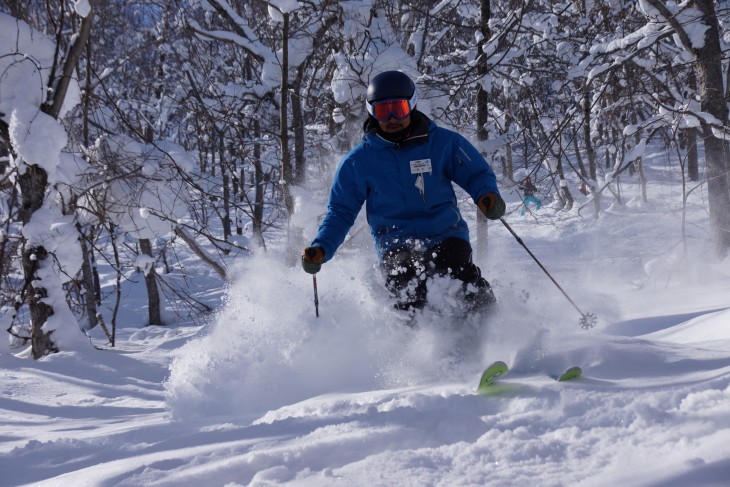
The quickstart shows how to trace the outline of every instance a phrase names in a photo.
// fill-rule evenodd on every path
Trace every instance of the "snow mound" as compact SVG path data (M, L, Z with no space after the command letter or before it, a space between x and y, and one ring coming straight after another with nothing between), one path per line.
M720 311L704 314L679 325L652 333L645 335L644 338L681 344L698 344L712 342L725 342L730 343L730 328L727 323L730 322L730 309L726 309Z

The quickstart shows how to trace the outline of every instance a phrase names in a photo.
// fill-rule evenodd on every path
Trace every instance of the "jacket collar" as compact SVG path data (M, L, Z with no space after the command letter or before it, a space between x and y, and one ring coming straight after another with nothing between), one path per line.
M403 140L397 141L388 140L378 129L377 122L372 117L368 117L363 126L366 133L364 138L370 141L381 141L386 144L390 145L394 145L397 149L425 144L428 142L429 132L429 128L432 123L429 118L418 110L413 110L411 117L411 123L408 128L409 132Z

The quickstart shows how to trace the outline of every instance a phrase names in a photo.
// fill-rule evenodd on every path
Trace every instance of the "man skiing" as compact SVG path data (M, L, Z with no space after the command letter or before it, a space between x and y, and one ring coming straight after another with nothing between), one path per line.
M499 193L494 172L478 151L460 134L440 127L416 109L417 97L415 83L405 74L398 71L385 71L372 78L367 88L366 105L369 115L365 123L363 140L340 162L331 186L327 212L311 245L302 251L302 266L306 272L313 274L319 271L322 264L332 259L365 202L367 217L388 289L396 300L396 307L413 313L426 305L427 291L426 280L434 275L449 276L463 282L464 298L471 310L478 310L495 301L491 288L473 261L468 228L459 211L452 183L456 183L469 194L486 217L495 221L504 215L505 203Z

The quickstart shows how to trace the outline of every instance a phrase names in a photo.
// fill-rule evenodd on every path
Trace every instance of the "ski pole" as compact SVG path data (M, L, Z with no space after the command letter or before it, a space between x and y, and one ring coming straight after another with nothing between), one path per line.
M318 298L317 285L316 274L313 274L313 279L314 299L316 317L319 317L318 306Z
M314 301L315 307L315 311L316 317L319 317L318 306L318 293L317 286L316 273L312 274L313 279ZM309 257L314 257L316 254L316 250L310 248L305 251Z
M553 277L543 265L529 249L523 241L514 231L508 223L501 217L500 220L517 241L527 252L561 292L578 312L581 316L579 323L582 328L585 329L593 328L597 322L597 318L595 314L591 313L583 313L580 309Z

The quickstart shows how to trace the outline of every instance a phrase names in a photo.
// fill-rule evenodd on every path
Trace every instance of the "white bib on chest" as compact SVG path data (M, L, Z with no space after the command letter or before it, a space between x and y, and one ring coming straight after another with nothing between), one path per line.
M419 160L410 160L410 166L411 174L415 174L432 173L432 168L431 159L423 159Z

